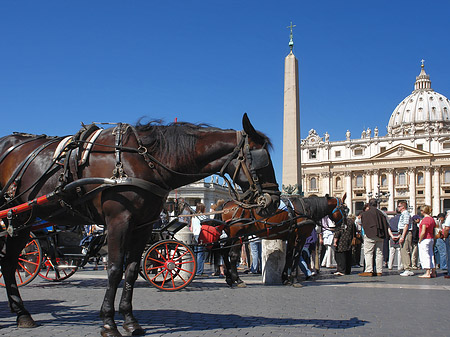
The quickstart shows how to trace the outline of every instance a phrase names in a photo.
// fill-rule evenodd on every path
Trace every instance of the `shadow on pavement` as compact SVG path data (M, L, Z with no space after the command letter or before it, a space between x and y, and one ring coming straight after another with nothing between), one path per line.
M187 312L180 310L135 310L136 317L143 326L151 326L146 333L160 333L160 329L169 329L170 333L178 332L199 330L200 331L220 329L228 329L260 327L268 327L272 326L277 327L283 326L295 328L308 326L320 329L346 329L363 326L370 322L353 317L348 319L316 319L298 318L300 319L237 315L235 314L224 314L193 312Z

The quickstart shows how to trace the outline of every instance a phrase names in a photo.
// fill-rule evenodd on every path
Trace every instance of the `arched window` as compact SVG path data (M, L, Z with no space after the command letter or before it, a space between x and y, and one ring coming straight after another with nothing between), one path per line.
M336 180L336 189L341 189L342 187L342 182L340 177L337 177Z
M419 185L423 185L424 183L424 176L422 172L419 172L417 175L417 184Z
M356 187L363 187L363 176L360 174L356 176Z
M310 190L316 190L317 188L317 182L316 177L315 179L314 177L310 179Z
M384 173L382 176L381 174L381 186L387 186L388 184L387 177Z

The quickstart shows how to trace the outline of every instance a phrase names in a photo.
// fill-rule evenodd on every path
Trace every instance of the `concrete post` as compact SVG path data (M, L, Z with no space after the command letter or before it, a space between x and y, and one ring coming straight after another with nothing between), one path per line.
M286 250L286 243L282 240L262 240L262 278L263 284L269 285L278 284L282 284L281 275L285 264Z

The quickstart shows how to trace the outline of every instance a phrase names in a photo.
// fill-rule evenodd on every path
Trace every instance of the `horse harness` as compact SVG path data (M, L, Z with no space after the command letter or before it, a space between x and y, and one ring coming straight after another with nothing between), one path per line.
M150 154L144 145L135 128L128 124L117 123L112 132L114 136L114 145L96 144L101 146L114 148L115 164L111 178L80 178L80 167L86 164L89 153L97 138L103 130L96 125L104 123L94 123L86 126L82 123L82 129L68 141L62 147L55 155L50 165L42 176L32 185L17 197L15 193L26 170L37 155L50 145L63 140L68 137L54 137L27 135L33 137L9 147L0 158L0 163L14 150L27 143L44 138L49 140L35 149L19 164L10 178L0 192L0 198L7 200L0 208L16 203L18 197L37 185L41 179L46 176L57 163L63 167L63 171L60 175L59 184L53 193L58 195L59 203L64 208L54 213L57 215L67 210L80 216L90 223L94 223L90 208L85 206L83 212L76 211L72 206L82 205L98 193L113 186L132 186L140 188L164 199L172 189L166 184L162 187L152 182L134 177L128 177L123 167L122 156L123 151L139 153L143 157L149 167L161 178L161 174L155 169L158 166L173 174L185 176L204 176L204 174L194 174L177 172L171 169ZM224 174L226 168L235 158L239 161L232 179L234 179L241 167L251 187L240 197L237 192L233 191L240 205L251 207L266 207L271 200L269 194L278 192L265 188L276 187L274 183L260 184L256 171L269 165L269 156L264 144L263 148L251 151L248 142L248 135L243 131L237 131L238 143L218 173L228 182L229 188L233 189ZM137 148L124 146L124 136L130 128L138 144ZM78 199L70 203L65 200L68 192L77 192ZM83 186L90 184L101 184L87 193L83 193ZM85 159L81 160L83 147L89 149L83 154ZM255 200L256 204L247 204ZM88 213L87 217L82 213Z

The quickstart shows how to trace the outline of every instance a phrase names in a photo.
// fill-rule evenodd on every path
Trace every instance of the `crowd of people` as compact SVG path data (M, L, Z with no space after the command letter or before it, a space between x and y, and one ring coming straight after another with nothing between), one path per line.
M341 276L351 274L352 268L363 267L363 271L357 274L362 277L383 276L383 270L393 270L395 266L400 275L406 277L417 275L422 278L430 278L437 277L437 270L442 271L445 278L450 278L448 266L450 262L450 211L433 216L431 207L427 205L420 207L419 214L411 215L406 202L400 201L397 205L397 214L388 216L384 210L380 209L376 199L371 199L357 215L348 214L345 223L338 227L326 216L307 239L299 257L298 267L307 279L315 276L320 268L335 269L334 275ZM197 246L195 252L197 263L197 277L211 276L205 273L204 264L209 262L214 266L212 276L224 277L224 263L219 251L220 243L216 242L210 250L201 245ZM243 245L239 268L246 273L261 274L262 267L261 258L261 240L252 236L249 241ZM192 231L196 243L201 229L201 221L205 219L205 204L198 203L195 211L183 205L179 212L181 221L189 222L189 227ZM220 200L211 207L212 211L220 211L224 201ZM196 212L191 216L183 219L183 214L187 215ZM226 238L226 233L222 232L221 238ZM220 214L215 214L216 218L220 219Z
M328 218L322 219L322 230L318 235L321 266L336 269L335 275L341 276L350 273L352 267L364 266L364 270L357 275L364 277L383 276L383 268L390 270L394 269L394 261L397 260L397 269L401 276L407 277L416 275L421 278L433 278L438 276L436 270L441 270L446 278L450 278L448 267L450 258L449 232L450 228L450 210L447 214L441 213L433 218L431 206L427 205L420 207L419 214L411 215L406 202L402 201L398 202L396 215L389 217L384 210L379 209L377 199L371 199L356 216L349 215L345 224L336 229ZM364 257L361 262L361 251Z

